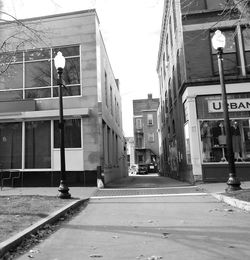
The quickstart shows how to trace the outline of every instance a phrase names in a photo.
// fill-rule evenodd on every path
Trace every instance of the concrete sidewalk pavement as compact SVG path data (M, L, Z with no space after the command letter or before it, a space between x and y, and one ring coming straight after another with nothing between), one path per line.
M248 243L250 236L249 214L240 210L232 210L223 203L219 203L215 198L204 192L204 195L191 196L187 195L183 196L133 197L94 198L90 198L88 206L70 221L62 224L61 228L31 250L17 259L26 260L32 258L39 260L65 260L72 259L77 260L86 259L128 260L132 259L145 260L167 259L172 260L182 260L191 259L195 260L230 259L250 259L250 251ZM139 179L133 181L134 185L139 186Z

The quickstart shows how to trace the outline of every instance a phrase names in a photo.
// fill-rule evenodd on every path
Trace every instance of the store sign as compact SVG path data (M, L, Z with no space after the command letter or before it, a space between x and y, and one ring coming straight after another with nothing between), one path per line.
M228 111L233 112L250 111L250 98L247 98L243 99L228 99ZM219 112L223 112L223 105L221 100L208 100L208 112L210 113Z

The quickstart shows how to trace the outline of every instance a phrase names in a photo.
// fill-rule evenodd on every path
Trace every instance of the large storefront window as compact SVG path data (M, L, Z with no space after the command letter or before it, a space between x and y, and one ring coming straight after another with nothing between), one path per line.
M14 55L13 53L3 54L0 55L0 65L1 71L4 71L1 76L0 83L0 100L30 99L39 98L43 98L58 97L57 72L54 65L54 58L58 51L61 51L66 59L65 68L63 74L63 78L65 87L63 90L63 95L68 96L73 96L80 95L80 51L79 46L62 46L64 47L49 48L30 50L24 52L20 52Z
M25 125L25 168L29 169L32 168L51 168L51 121L33 121L31 122L26 122Z
M202 158L203 162L225 162L228 160L227 155L226 134L225 131L224 122L221 120L205 120L200 122L200 132L202 148ZM234 156L236 162L250 161L250 119L238 119L236 120L231 120L230 123Z
M1 169L18 169L22 167L22 123L1 123L0 126L0 165Z
M64 121L64 136L65 148L80 148L81 146L81 120L79 119L69 119ZM54 121L54 148L60 148L60 140L59 125L59 121Z

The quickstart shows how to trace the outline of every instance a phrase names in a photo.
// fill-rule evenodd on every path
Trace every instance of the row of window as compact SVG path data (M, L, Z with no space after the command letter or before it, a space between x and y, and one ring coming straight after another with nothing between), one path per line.
M103 121L102 127L103 141L103 145L104 163L105 165L103 166L118 166L119 162L119 158L118 140L118 135Z
M108 88L108 77L106 72L105 70L104 77L104 82L105 100L106 106L110 108L110 112L113 117L115 114L115 119L119 126L120 121L119 116L120 111L119 104L116 97L115 97L113 93L113 88L111 84ZM108 93L109 91L109 95Z
M143 118L136 118L135 121L135 127L138 131L139 130L143 128L142 119ZM149 126L153 126L154 124L153 118L153 114L147 114L147 125Z
M145 148L144 137L141 135L136 135L136 137L135 144L136 148ZM154 143L155 141L155 133L147 133L147 141L150 143Z
M2 169L22 169L22 151L25 150L24 161L24 165L25 169L51 168L51 128L53 125L54 132L53 139L53 148L59 148L60 146L59 122L57 121L43 120L45 121L31 121L27 122L1 123L0 126L0 165ZM69 119L65 121L65 148L79 148L82 146L81 141L81 119ZM22 147L23 143L24 138L24 147Z
M10 53L6 54L6 53L0 55L0 71L2 72L0 80L0 100L11 100L26 99L58 97L57 76L57 72L54 63L54 58L59 50L61 51L66 60L65 67L63 71L63 78L65 87L63 90L63 96L73 96L81 94L80 87L80 46L65 46L63 47L49 48L30 50L23 52Z

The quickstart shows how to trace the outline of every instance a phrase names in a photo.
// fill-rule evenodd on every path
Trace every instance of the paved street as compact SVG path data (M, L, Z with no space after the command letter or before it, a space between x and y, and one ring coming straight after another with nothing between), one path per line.
M196 187L167 178L147 176L140 176L130 178L118 183L109 186L113 188L97 191L92 197L88 205L82 212L69 222L63 224L62 228L34 248L18 259L28 259L32 257L45 260L92 259L106 259L111 260L124 259L128 260L133 259L145 260L150 259L186 259L241 259L239 260L250 259L250 249L249 245L250 235L250 219L248 213L220 202L206 192L202 192ZM159 189L155 187L155 183L161 182ZM116 184L120 189L115 188Z

